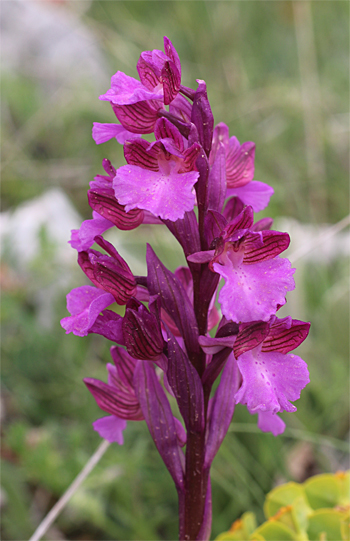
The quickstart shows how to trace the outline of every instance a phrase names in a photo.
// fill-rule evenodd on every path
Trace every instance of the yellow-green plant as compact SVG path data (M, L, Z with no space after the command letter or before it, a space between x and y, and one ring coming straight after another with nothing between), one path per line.
M257 528L255 514L248 512L243 514L241 518L233 523L230 530L219 535L215 541L305 541L309 540L318 541L345 541L350 539L350 526L349 522L350 510L350 471L333 474L322 474L310 478L302 484L291 482L278 486L267 494L264 506L264 513L267 520Z

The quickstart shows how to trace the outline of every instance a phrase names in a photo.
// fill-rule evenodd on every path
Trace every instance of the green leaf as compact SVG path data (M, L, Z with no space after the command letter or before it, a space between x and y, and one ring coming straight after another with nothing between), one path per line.
M293 504L296 498L300 497L305 495L302 485L292 482L288 483L277 487L267 494L264 506L264 513L267 519L274 516L279 510L282 507Z
M333 474L320 474L309 479L303 484L306 495L310 505L313 509L328 508L336 506L340 503L341 489L339 480Z
M342 539L341 528L341 522L346 516L346 512L332 509L318 509L309 518L308 534L311 541L317 541L322 537L329 541L339 541Z
M340 522L340 527L342 539L342 541L349 541L350 539L350 512L347 512L346 514Z
M296 533L292 531L289 527L281 523L271 519L263 524L252 534L250 538L251 540L255 539L259 540L258 534L266 541L297 541L298 538Z
M254 514L250 512L247 512L242 515L242 517L234 522L231 527L230 530L219 535L216 539L216 541L247 541L256 528L256 519Z

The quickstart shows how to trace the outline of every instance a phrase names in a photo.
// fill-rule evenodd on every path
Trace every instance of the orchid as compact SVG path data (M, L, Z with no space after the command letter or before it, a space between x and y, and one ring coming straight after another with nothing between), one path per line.
M72 231L70 245L77 251L79 264L91 284L76 288L67 295L67 308L71 315L62 319L61 324L66 331L81 336L93 333L102 335L113 343L111 353L114 364L107 364L108 383L87 376L84 381L100 409L109 415L94 421L93 427L103 438L121 445L128 436L126 421L145 421L156 447L174 482L179 497L179 539L208 540L211 532L211 497L210 466L225 437L237 404L245 405L251 415L258 414L258 428L276 436L284 431L285 423L277 414L296 411L294 403L309 380L306 363L292 351L304 341L309 331L309 323L286 317L278 320L276 313L286 302L286 294L295 288L292 265L282 254L291 242L287 233L271 230L273 219L263 218L254 223L254 213L266 207L273 192L271 187L254 179L255 143L240 143L222 121L215 126L205 82L198 78L196 90L181 85L181 62L172 43L164 37L164 50L143 51L137 65L140 81L119 72L112 77L111 88L99 99L110 102L120 124L94 123L93 138L98 145L114 137L123 146L126 163L116 169L107 158L102 163L105 173L97 175L90 183L88 199L93 219L84 221L79 230ZM146 252L147 276L135 276L127 263L110 242L103 238L104 232L115 226L121 231L136 229L146 223L166 227L182 248L188 265L170 272L149 244ZM126 306L122 317L114 310L115 304ZM153 133L154 140L143 139L140 135ZM171 407L176 400L176 415Z

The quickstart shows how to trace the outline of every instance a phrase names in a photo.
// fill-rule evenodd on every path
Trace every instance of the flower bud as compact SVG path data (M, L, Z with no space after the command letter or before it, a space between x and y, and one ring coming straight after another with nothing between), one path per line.
M163 351L164 343L161 331L159 320L154 314L149 312L145 306L132 298L128 303L123 321L123 334L125 343L128 353L137 359L154 361L158 360Z
M126 304L136 290L136 281L127 264L110 243L106 242L102 237L98 236L94 240L111 255L106 256L95 250L89 249L86 251L79 252L78 258L78 262L82 269L88 277L96 286L113 295L117 303L120 305Z

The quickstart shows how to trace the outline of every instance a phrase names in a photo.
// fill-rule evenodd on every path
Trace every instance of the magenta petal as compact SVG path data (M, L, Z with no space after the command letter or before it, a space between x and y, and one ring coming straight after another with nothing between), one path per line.
M225 155L225 148L223 143L219 143L217 148L215 160L210 170L208 182L208 208L216 211L221 212L225 200L226 192L226 178Z
M176 67L180 74L181 76L181 65L178 53L170 40L170 39L165 36L164 36L163 40L164 46L164 51L168 58L173 61Z
M260 320L268 321L271 315L276 313L278 305L284 306L286 293L296 287L292 276L294 272L288 259L282 258L276 258L253 265L239 265L235 267L228 264L224 266L217 263L213 264L213 269L225 279L225 284L219 293L219 303L226 318L238 322L247 322Z
M293 354L285 355L278 352L263 353L259 347L242 354L237 361L239 369L243 378L242 385L239 390L235 395L236 403L246 404L252 414L258 411L269 411L275 413L285 410L289 412L296 411L296 407L289 402L300 398L300 392L309 382L309 376L306 363L299 357Z
M161 141L171 139L175 146L180 152L184 152L184 139L177 128L173 125L170 121L163 117L157 120L155 127L154 132L157 141Z
M254 220L254 215L253 210L251 206L247 206L234 218L228 223L224 230L224 239L232 236L234 232L246 229L250 229L253 224ZM257 237L257 235L254 236Z
M252 181L254 176L254 168L255 146L254 142L247 142L240 145L236 137L234 136L230 138L226 153L226 168L227 184L228 188L242 187Z
M273 188L266 184L262 182L258 181L252 181L244 186L227 190L226 197L234 196L238 196L242 200L244 204L249 205L253 207L254 212L258 212L266 208L269 202L270 198L274 192Z
M71 332L78 336L86 336L96 320L100 312L115 302L113 295L95 287L87 285L73 289L67 296L67 308L71 315L70 317L63 318L60 323L62 327L66 330L66 334Z
M177 96L181 85L181 74L177 68L174 62L170 60L170 61L165 62L161 72L161 80L163 84L164 102L165 105L169 105L173 99Z
M289 317L280 320L277 318L270 328L269 334L264 341L262 348L263 352L274 351L278 351L285 354L299 346L306 338L309 332L310 327L310 323L297 320L293 320Z
M207 354L214 354L218 352L227 347L232 348L236 339L236 336L228 336L216 338L201 335L198 340L199 344L203 350Z
M105 94L100 96L100 100L107 101L117 105L129 105L140 101L158 99L162 98L162 88L157 92L151 91L140 82L132 77L128 76L122 72L118 71L111 79L111 88Z
M150 101L142 101L129 105L112 105L113 110L120 123L123 125L126 130L136 134L141 134L152 133L154 130L154 126L158 118L158 111L162 106L162 102Z
M180 94L178 94L174 100L170 103L169 108L169 112L177 117L182 121L186 123L190 122L191 120L192 105L185 97Z
M149 61L152 61L152 56L150 51L146 51L141 54L137 64L137 69L140 79L141 83L151 91L160 83L159 78L155 72L153 68L149 63Z
M212 146L209 158L209 162L210 166L215 162L217 150L222 143L226 149L228 145L229 139L229 130L227 125L221 122L216 125L213 131L213 135Z
M276 414L272 413L268 411L264 412L260 411L258 413L258 421L257 425L259 429L263 432L271 432L274 436L278 436L284 432L286 426L283 420Z
M110 221L100 216L97 212L93 212L93 219L89 220L85 220L82 224L79 230L71 230L71 239L68 243L75 249L79 252L84 251L91 247L95 243L94 238L98 235L100 235L107 230L113 227L114 224Z
M287 249L290 243L290 238L288 234L275 231L262 231L262 237L263 243L261 247L256 247L256 243L252 237L253 242L248 238L245 244L245 251L243 260L245 264L253 264L271 259L277 256Z
M101 418L92 423L94 430L98 432L101 437L105 439L111 443L115 442L119 444L119 445L123 445L124 441L122 431L126 429L127 422L113 415Z
M127 140L137 137L137 135L126 130L122 125L110 123L106 124L95 122L93 122L92 136L97 145L105 142L113 138L117 139L118 143L123 144Z
M268 334L269 332L269 322L257 321L256 322L244 323L239 326L239 332L233 348L234 354L237 359L241 354L253 349L262 343Z
M187 257L187 260L193 263L198 263L202 264L211 261L214 256L215 252L215 250L208 250L210 251L205 251L197 252L192 254Z
M122 330L122 323L123 319L121 316L110 310L104 310L96 319L95 323L89 328L89 333L99 334L112 341L121 345L125 345Z
M134 165L126 165L118 169L117 174L113 182L116 197L120 203L124 205L127 212L132 209L137 208L147 210L163 219L168 219L174 221L184 217L184 213L192 210L195 203L195 197L191 190L198 179L199 173L194 171L188 173L178 174L171 172L167 175L160 171L157 172L146 170Z

